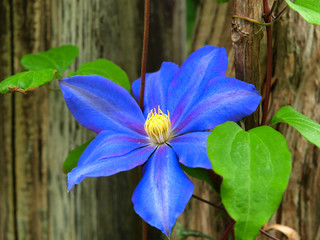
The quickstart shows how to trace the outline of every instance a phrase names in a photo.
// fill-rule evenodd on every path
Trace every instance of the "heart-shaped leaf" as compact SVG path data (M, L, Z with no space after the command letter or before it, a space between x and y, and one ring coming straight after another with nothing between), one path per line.
M320 25L320 1L318 0L296 0L293 2L290 0L286 0L286 1L290 8L297 12L308 22L312 24L315 24Z
M320 124L319 124L308 117L300 113L290 106L285 106L280 109L272 119L271 124L274 124L282 122L286 123L290 125L300 132L308 141L316 145L316 146L320 148Z
M223 204L230 215L236 222L234 227L237 240L251 240L255 238L259 232L259 230L271 217L278 207L281 201L283 193L287 185L291 169L291 155L288 149L286 139L277 131L270 127L264 126L252 129L247 132L243 130L234 122L227 122L216 127L208 139L207 151L215 172L223 177L223 181L221 187L221 196Z
M47 51L35 54L28 54L22 57L21 64L28 70L32 70L47 69L49 68L57 70L59 74L62 74L65 70L69 68L74 61L78 54L78 47L71 45L67 45L56 48L52 48Z
M117 65L112 62L105 59L99 59L97 60L92 62L88 62L81 65L75 74L74 72L69 73L69 76L82 75L97 75L102 76L108 79L121 86L129 91L130 91L130 83L127 74Z
M4 94L8 92L20 92L25 93L26 91L30 91L53 80L56 70L54 69L41 69L43 70L28 71L19 73L9 77L0 82L0 93Z

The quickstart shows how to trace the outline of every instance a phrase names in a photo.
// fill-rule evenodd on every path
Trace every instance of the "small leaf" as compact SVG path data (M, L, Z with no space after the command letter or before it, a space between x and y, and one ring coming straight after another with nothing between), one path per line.
M206 169L200 168L190 168L181 164L180 163L181 168L189 175L193 177L203 181L209 184L212 188L214 192L217 192L212 182Z
M64 173L68 173L69 172L74 168L76 167L81 156L84 151L91 142L94 139L90 139L90 140L83 144L77 147L70 152L63 165L63 169Z
M277 123L282 122L286 123L293 127L298 131L310 142L314 144L318 147L320 148L320 124L319 124L308 117L300 113L290 106L285 106L280 109L272 119L271 123L272 125Z
M21 64L28 70L35 70L52 68L57 70L59 74L62 74L65 70L69 68L74 61L78 54L78 47L71 45L66 45L56 48L52 48L47 51L35 54L28 54L22 57Z
M318 0L296 0L293 2L290 0L286 0L286 1L290 8L297 12L308 22L312 24L315 24L320 25L320 1Z
M10 91L13 92L15 91L25 93L26 91L30 91L53 80L56 70L52 69L45 69L41 70L29 71L19 73L9 77L0 82L0 93L4 94Z
M221 3L225 3L229 1L227 0L217 0L218 3L220 4Z
M130 91L130 83L127 74L117 65L112 62L105 59L99 59L97 60L92 62L88 62L81 65L77 71L77 72L73 73L73 72L69 73L69 76L82 75L97 75L102 76L108 79L121 86L129 91Z
M291 167L291 155L288 149L286 139L277 131L270 127L264 126L252 129L247 132L243 131L235 122L227 122L216 127L208 139L207 151L215 172L223 177L223 181L221 187L221 196L223 204L230 215L236 222L234 227L237 240L253 240L258 234L260 229L271 217L278 207L281 201L283 193L288 183Z

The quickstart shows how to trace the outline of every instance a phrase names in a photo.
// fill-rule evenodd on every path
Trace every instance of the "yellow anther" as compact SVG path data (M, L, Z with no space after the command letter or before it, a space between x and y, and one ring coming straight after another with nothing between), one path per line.
M153 143L158 144L162 144L168 141L171 135L171 124L169 115L169 111L167 115L162 112L160 108L160 106L158 106L158 113L157 113L156 109L151 110L147 117L147 119L144 126L146 132L150 138Z

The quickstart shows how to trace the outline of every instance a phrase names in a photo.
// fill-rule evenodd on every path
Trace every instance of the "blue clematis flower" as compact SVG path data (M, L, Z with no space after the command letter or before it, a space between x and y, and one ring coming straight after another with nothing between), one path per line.
M261 98L254 86L230 77L224 77L228 62L225 49L211 46L205 46L192 54L180 67L174 63L164 62L158 72L146 74L146 82L144 104L144 112L140 110L136 100L126 90L105 78L96 75L71 77L60 81L61 89L69 110L80 124L98 134L83 153L76 167L68 175L68 189L79 183L87 177L95 177L108 176L132 169L143 164L142 179L134 191L132 199L135 211L148 223L169 236L178 216L183 212L194 190L194 186L180 167L180 164L193 168L200 168L211 169L211 165L206 152L206 141L211 129L227 121L238 121L256 110ZM135 98L139 100L140 84L140 78L133 83L132 87Z

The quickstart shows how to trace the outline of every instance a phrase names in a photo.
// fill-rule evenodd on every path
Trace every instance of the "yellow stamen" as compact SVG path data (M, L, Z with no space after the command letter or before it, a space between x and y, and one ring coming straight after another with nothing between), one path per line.
M162 112L160 108L160 106L158 106L158 114L156 110L156 109L151 110L147 117L147 119L144 126L146 132L150 138L153 143L158 144L162 144L168 141L170 137L171 133L171 125L169 113L169 111L167 115Z

